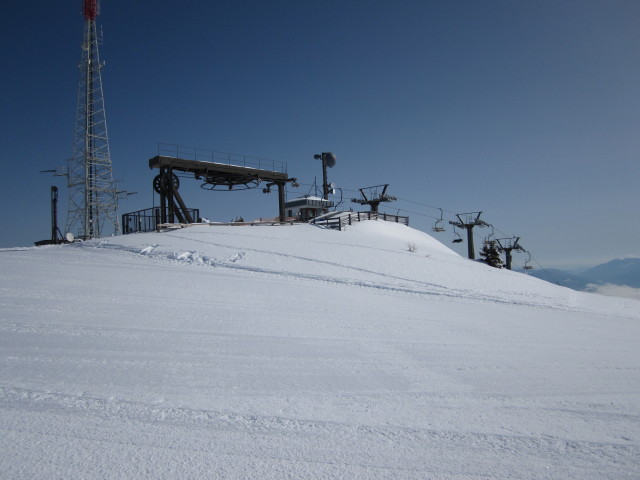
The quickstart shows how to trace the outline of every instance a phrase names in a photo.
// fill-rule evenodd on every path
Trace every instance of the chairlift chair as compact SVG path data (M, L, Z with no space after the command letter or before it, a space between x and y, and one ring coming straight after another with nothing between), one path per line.
M531 252L527 252L528 256L528 258L525 262L525 264L523 267L524 270L531 270L535 268L531 265L528 264L532 261L532 259L530 253Z
M493 238L495 235L494 225L490 224L489 225L492 229L491 233L486 237L485 238L483 242L484 245L490 245L490 244L495 242L495 240Z
M440 217L433 225L432 231L436 232L444 232L445 230L446 229L442 226L444 225L443 212L442 208L439 208L439 209L441 213Z
M453 232L456 238L453 239L452 243L462 243L463 241L463 240L460 234L456 231L455 226Z

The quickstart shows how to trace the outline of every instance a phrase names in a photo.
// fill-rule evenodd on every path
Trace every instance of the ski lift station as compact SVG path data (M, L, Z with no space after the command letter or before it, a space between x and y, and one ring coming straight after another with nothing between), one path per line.
M334 188L327 181L326 169L335 165L335 154L327 152L313 156L322 160L323 174L323 197L306 195L286 201L284 188L289 182L294 187L298 186L296 179L288 176L286 163L251 157L175 145L159 144L159 154L149 160L149 168L161 170L153 180L153 191L159 195L159 206L124 214L122 218L125 234L169 228L173 225L186 225L200 222L200 209L188 207L179 191L180 179L190 177L202 183L200 188L217 191L244 190L256 188L263 184L262 193L270 193L273 187L277 187L279 216L272 220L248 222L234 220L233 225L244 224L306 222L322 217L326 228L342 228L348 224L366 219L380 219L408 224L408 218L387 214L377 215L377 204L382 201L391 201L396 199L387 195L375 196L365 201L358 199L358 203L372 204L375 215L348 215L354 212L329 212L337 205L327 198ZM384 185L384 193L389 185Z
M285 209L287 213L287 217L300 221L308 221L323 214L323 213L334 206L334 202L319 197L311 196L305 196L285 202Z

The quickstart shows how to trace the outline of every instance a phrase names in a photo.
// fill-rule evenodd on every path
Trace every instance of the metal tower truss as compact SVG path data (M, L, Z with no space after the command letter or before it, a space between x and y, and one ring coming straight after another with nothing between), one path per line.
M74 233L77 237L85 239L99 237L106 233L120 233L117 211L117 186L113 179L108 139L101 74L101 70L104 64L100 62L98 48L100 41L95 19L98 13L97 0L84 0L84 9L85 25L80 68L81 73L78 94L74 149L73 157L69 160L68 174L69 201L66 231ZM108 225L112 225L112 231L105 230Z

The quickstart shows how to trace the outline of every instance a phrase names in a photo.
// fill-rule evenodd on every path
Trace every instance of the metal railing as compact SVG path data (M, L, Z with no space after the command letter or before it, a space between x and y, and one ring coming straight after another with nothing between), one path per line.
M398 223L408 226L409 224L409 217L373 212L339 212L334 215L313 219L310 223L328 228L337 229L341 231L345 228L355 223L367 220L380 220Z
M122 215L122 230L124 234L155 231L162 222L162 207L153 207L146 209L128 213ZM193 219L199 219L199 209L187 209Z
M158 155L161 156L197 161L210 162L257 169L283 173L287 173L287 163L282 161L268 159L240 154L226 152L222 152L199 148L172 144L158 143Z

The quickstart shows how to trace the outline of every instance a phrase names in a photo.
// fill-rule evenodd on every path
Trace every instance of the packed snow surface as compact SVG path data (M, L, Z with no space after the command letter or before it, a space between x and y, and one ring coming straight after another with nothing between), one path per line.
M163 233L137 234L62 246L0 250L0 477L4 479L466 479L640 479L640 302L578 292L464 259L426 234L401 225L370 220L341 232L310 226L196 226Z

